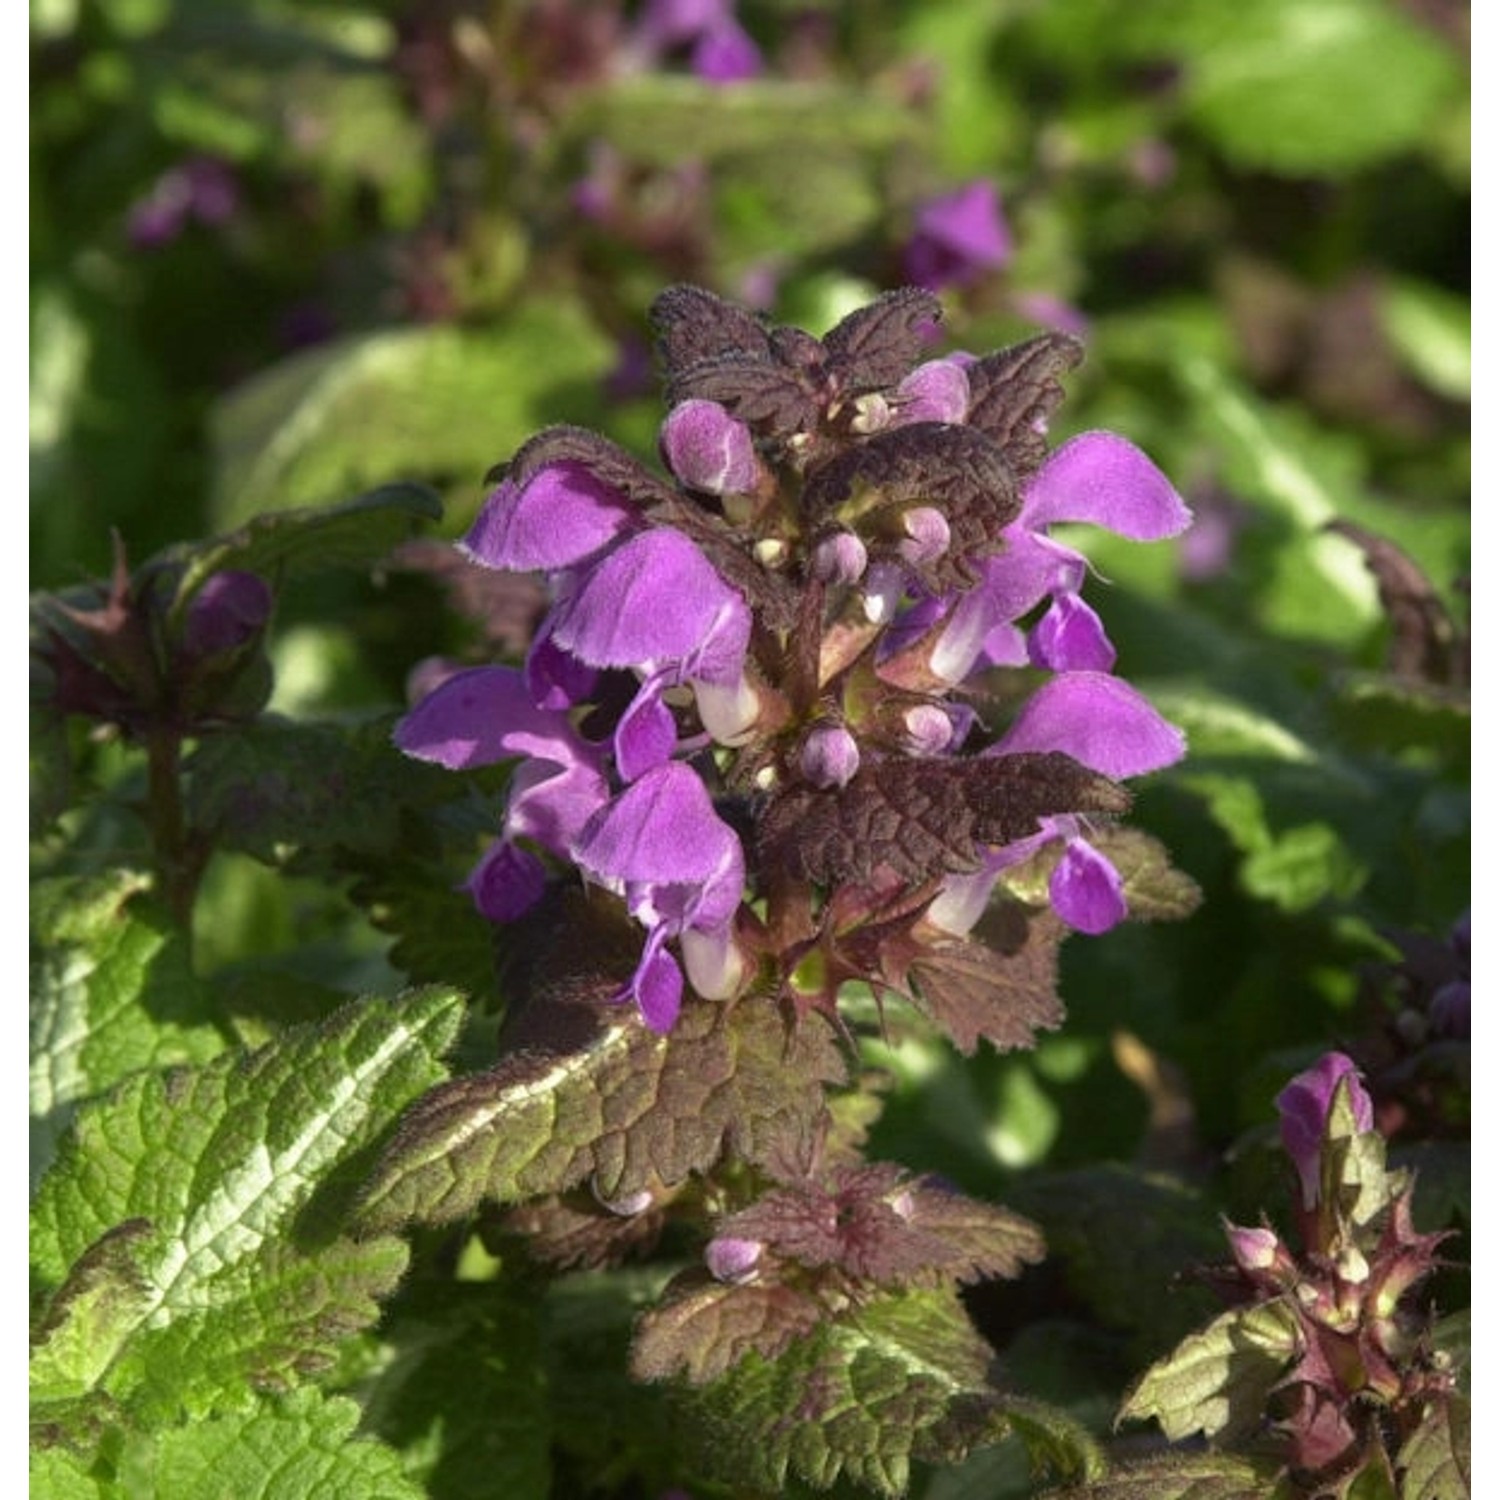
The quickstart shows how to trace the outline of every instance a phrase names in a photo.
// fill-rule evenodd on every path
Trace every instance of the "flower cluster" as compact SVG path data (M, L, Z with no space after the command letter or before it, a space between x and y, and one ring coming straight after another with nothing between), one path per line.
M618 898L646 934L634 972L618 990L658 1032L673 1026L686 988L717 1001L756 987L831 1013L843 982L857 978L942 1010L940 959L986 951L968 939L998 884L1021 867L1045 869L1051 908L1072 929L1102 933L1128 914L1124 882L1108 851L1113 817L1129 803L1118 781L1167 766L1183 755L1183 737L1114 671L1115 649L1084 595L1087 561L1050 533L1059 522L1087 522L1142 541L1179 534L1191 516L1165 477L1128 441L1089 432L1048 453L1046 429L1079 346L1055 334L986 357L930 355L939 302L918 288L888 294L819 338L770 324L695 287L664 292L652 309L669 406L658 443L668 479L597 434L566 426L541 432L506 466L460 547L477 566L543 575L551 602L521 665L472 668L448 677L398 724L396 743L407 753L457 770L517 758L501 831L468 882L481 912L499 922L520 918L569 867Z

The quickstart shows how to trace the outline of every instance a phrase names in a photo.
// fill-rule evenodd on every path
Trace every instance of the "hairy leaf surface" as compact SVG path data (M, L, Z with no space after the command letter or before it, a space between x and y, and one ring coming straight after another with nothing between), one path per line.
M236 1383L283 1387L328 1359L339 1336L369 1323L406 1265L406 1247L391 1237L355 1242L338 1234L350 1171L408 1101L442 1075L437 1059L455 1034L462 1008L452 994L424 991L397 1003L357 1001L319 1025L290 1032L265 1048L163 1075L135 1075L108 1097L85 1107L39 1192L32 1222L31 1253L34 1281L48 1298L33 1359L34 1396L56 1402L93 1399L101 1391L145 1413L200 1407Z
M1065 397L1057 376L1077 367L1083 359L1083 345L1065 334L1048 333L983 358L966 368L971 391L967 424L984 433L998 446L1016 476L1023 479L1040 467L1047 454L1046 426L1049 419Z

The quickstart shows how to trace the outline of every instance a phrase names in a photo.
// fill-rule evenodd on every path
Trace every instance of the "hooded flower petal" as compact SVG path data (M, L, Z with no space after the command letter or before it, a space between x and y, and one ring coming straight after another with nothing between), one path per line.
M744 862L737 835L718 816L699 776L683 762L667 762L648 771L590 821L573 850L579 866L605 885L638 887L647 898L635 904L646 906L655 887L683 886L695 894L697 901L669 903L673 908L696 911L706 905L710 917L722 915L726 896L733 893L729 913L738 905L743 886Z
M1165 720L1141 694L1116 677L1097 671L1061 673L1043 685L1027 702L1014 723L987 754L1060 751L1101 774L1117 779L1145 774L1176 762L1186 753L1184 734Z
M560 606L552 634L555 642L586 664L597 667L635 667L650 672L671 665L680 668L676 676L734 683L740 676L750 632L750 613L741 596L720 578L701 551L689 539L668 528L648 530L611 551L589 570L573 595Z
M562 712L535 707L520 671L507 667L478 667L450 676L397 723L393 736L396 746L408 755L455 770L488 765L513 756L530 755L567 765L592 754Z
M487 567L517 571L554 570L576 565L598 552L621 533L639 524L639 515L628 500L579 463L569 461L546 465L520 486L507 479L491 493L459 548L471 559Z
M642 1018L653 1031L663 1034L670 1031L680 1010L683 987L683 977L680 967L671 955L659 947L649 948L628 989L628 993L635 1001Z
M1359 1131L1373 1129L1373 1105L1361 1082L1357 1066L1344 1054L1330 1051L1312 1067L1294 1077L1276 1097L1283 1146L1297 1170L1302 1190L1303 1208L1311 1210L1317 1203L1321 1188L1322 1149L1332 1103L1339 1084L1347 1079L1350 1102Z
M1026 486L1021 520L1032 529L1059 522L1090 522L1134 540L1156 540L1176 535L1188 527L1193 515L1163 474L1135 445L1113 433L1096 431L1077 436L1055 451Z
M634 781L647 770L669 759L677 741L677 726L671 710L661 699L661 685L658 679L651 679L643 686L617 725L613 741L616 767L624 781Z
M954 424L963 422L967 413L971 394L968 377L963 366L952 359L936 359L920 365L899 382L894 394L892 414L888 425L895 426L932 421Z

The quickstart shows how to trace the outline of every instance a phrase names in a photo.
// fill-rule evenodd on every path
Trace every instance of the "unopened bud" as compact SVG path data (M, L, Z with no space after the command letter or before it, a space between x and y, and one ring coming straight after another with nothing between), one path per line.
M861 539L852 532L842 531L826 537L815 545L812 560L812 572L814 577L825 583L848 584L856 582L864 575L867 564L867 551Z
M950 529L947 520L940 511L932 507L918 506L905 512L901 520L907 537L897 545L901 555L912 565L921 565L941 557L948 549L951 539Z
M840 725L827 724L814 727L804 741L800 756L800 767L807 780L816 787L844 787L857 771L860 763L860 751L857 743L847 729Z
M953 424L963 423L967 414L970 397L970 384L963 366L950 359L939 359L924 363L912 371L900 382L895 392L897 420L903 424L932 421Z
M950 748L954 737L955 724L948 713L933 703L911 707L904 713L903 720L910 748L915 754L927 756L940 754Z
M854 404L855 414L849 424L852 431L861 434L870 434L881 430L891 421L892 409L885 397L878 393L868 393L857 398Z
M213 574L195 594L187 608L183 637L184 651L197 658L216 655L241 647L265 627L271 613L272 594L268 585L256 574L239 570L227 570Z
M591 1180L590 1186L596 1200L611 1213L617 1216L626 1218L635 1217L649 1209L654 1201L653 1195L647 1188L613 1199L607 1197L600 1192L596 1178Z
M724 1236L711 1240L704 1250L704 1263L717 1281L732 1284L744 1283L753 1277L764 1247L760 1241Z
M1340 1252L1335 1263L1337 1273L1341 1280L1350 1285L1361 1285L1369 1279L1370 1269L1368 1262L1357 1246L1349 1244Z
M1225 1231L1235 1263L1244 1271L1253 1272L1269 1270L1277 1261L1280 1243L1276 1234L1267 1227L1241 1227L1226 1223Z
M674 474L689 488L710 494L744 493L754 488L761 473L750 430L716 402L692 398L673 407L662 426L659 440L663 457Z

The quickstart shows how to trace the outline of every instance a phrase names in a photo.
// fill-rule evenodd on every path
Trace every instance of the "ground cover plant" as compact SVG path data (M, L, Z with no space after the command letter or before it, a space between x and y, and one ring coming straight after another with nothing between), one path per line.
M660 1497L1463 1497L1469 1495L1469 951L1465 9L1370 0L1256 0L1227 15L1190 6L577 4L187 5L34 6L31 1162L31 1484L37 1496Z

